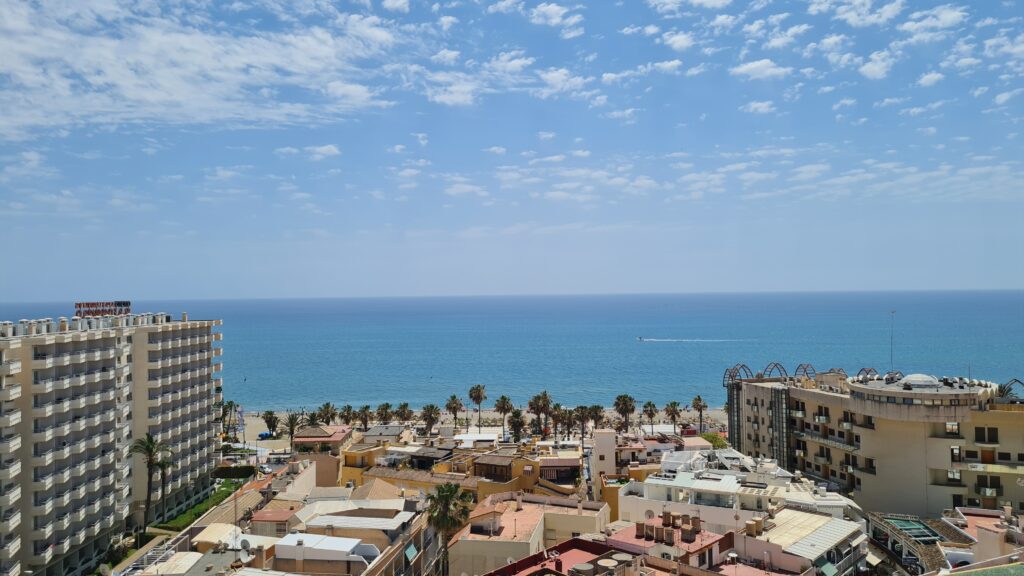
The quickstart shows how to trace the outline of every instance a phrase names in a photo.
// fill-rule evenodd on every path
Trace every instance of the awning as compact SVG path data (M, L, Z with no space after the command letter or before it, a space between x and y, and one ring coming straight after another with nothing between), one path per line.
M819 573L825 576L836 576L838 572L835 566L831 563L827 563L819 568Z
M874 552L869 551L866 560L869 565L873 567L881 564L884 560L884 558L880 557L873 553Z
M865 534L861 534L861 535L854 539L850 544L851 547L856 547L867 540L867 535Z

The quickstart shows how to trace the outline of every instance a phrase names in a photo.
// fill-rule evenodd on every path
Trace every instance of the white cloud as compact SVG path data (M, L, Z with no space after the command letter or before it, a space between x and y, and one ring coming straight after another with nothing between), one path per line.
M856 104L856 100L852 98L843 98L838 101L832 106L832 110L837 110L844 107L851 107Z
M985 86L975 88L971 91L971 95L976 98L981 96L988 92L989 88Z
M908 21L898 26L900 30L913 34L955 27L965 21L967 16L966 8L947 4L927 10L915 12L910 15Z
M519 74L534 63L535 59L531 57L525 56L525 52L517 50L515 51L503 52L489 60L485 65L485 69L489 72L506 77Z
M1019 94L1024 93L1024 88L1020 88L1005 92L1003 92L998 94L993 98L993 102L997 105L1001 106L1005 104L1010 100Z
M662 35L662 41L671 48L676 51L683 51L693 46L695 42L693 37L690 33L672 31L674 32L667 32Z
M552 155L544 157L532 159L529 163L531 165L542 163L558 163L563 162L567 157L563 154L559 154L557 155Z
M642 26L628 26L619 31L626 35L642 34L646 36L652 36L657 34L660 32L660 28L656 25L649 25Z
M407 13L409 12L409 0L382 0L381 6L386 10Z
M481 197L486 197L490 195L485 189L480 186L460 181L451 184L445 188L444 193L450 196L456 196L473 195Z
M405 151L406 146L401 144L397 144L387 149L389 153L401 153Z
M910 98L904 97L887 97L880 101L874 103L874 107L879 108L883 108L899 104L905 102Z
M897 16L904 8L904 0L896 0L886 3L880 1L877 5L874 0L812 0L808 11L813 14L834 11L834 19L841 20L854 27L860 27L884 25Z
M539 131L537 134L538 139L543 141L550 140L554 139L557 135L557 133L549 131Z
M592 153L588 150L573 150L569 153L575 157L585 158L590 156Z
M684 4L688 4L692 6L700 8L717 9L724 8L730 4L732 0L646 0L649 6L659 13L671 15L677 14L681 11Z
M666 74L676 74L682 65L682 61L677 59L667 61L655 62L643 64L634 69L616 73L604 73L601 77L601 81L606 84L613 84L618 83L624 80L646 76L654 71Z
M575 38L583 34L584 30L580 25L584 19L582 15L572 12L577 8L563 6L556 3L541 3L531 10L529 16L531 22L535 24L562 28L560 36L565 39Z
M498 146L492 146L487 148L483 149L483 151L494 154L499 155L504 155L507 151L506 147Z
M419 145L424 147L429 144L429 139L428 134L424 133L412 133L410 134L416 138Z
M807 24L798 24L790 27L784 30L778 30L772 33L769 38L764 44L764 48L769 49L777 49L786 47L793 43L801 35L812 29L812 26Z
M450 30L453 26L459 22L458 18L449 15L445 15L438 19L438 23L442 29L442 30L446 32Z
M635 121L635 114L641 110L637 108L629 108L627 109L617 110L607 113L607 117L613 119L620 120L627 123L631 123Z
M792 72L792 68L788 67L782 67L776 64L770 59L763 59L755 61L748 62L729 69L731 74L737 76L744 76L748 79L776 79L785 77Z
M487 7L487 13L502 13L521 12L523 8L523 4L521 0L500 0Z
M940 81L944 78L944 74L937 72L931 72L923 74L918 80L917 85L924 87L930 87L934 85Z
M803 181L812 180L817 178L831 170L831 166L827 163L814 163L800 166L792 170L792 176L789 180L798 181Z
M550 68L537 73L544 85L535 92L542 98L546 98L557 94L574 92L583 89L590 79L580 76L573 75L570 71L564 68Z
M305 147L304 150L310 155L310 159L314 161L322 160L328 157L340 155L341 151L333 144L328 144L326 145Z
M871 53L868 61L859 67L859 72L867 78L877 80L885 78L888 74L896 62L896 58L887 50L882 50Z
M441 64L452 65L456 63L461 53L457 50L443 49L431 57L431 61Z
M759 114L765 114L775 112L776 110L772 101L752 101L738 108L743 112Z

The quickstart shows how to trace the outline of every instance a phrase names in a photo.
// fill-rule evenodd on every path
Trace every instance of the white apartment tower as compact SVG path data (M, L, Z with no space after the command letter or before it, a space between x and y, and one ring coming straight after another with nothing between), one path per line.
M35 575L70 576L91 573L114 539L142 520L147 475L141 457L128 453L131 443L148 432L169 446L172 465L166 478L167 498L162 494L159 473L154 474L153 517L159 519L165 504L169 518L207 496L217 439L213 420L219 416L220 381L217 377L220 333L212 331L222 321L175 320L161 313L11 322L0 323L0 576L14 576L30 571Z

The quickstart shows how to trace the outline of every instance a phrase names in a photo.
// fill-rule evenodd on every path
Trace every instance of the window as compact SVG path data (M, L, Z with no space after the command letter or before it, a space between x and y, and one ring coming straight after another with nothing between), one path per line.
M605 460L605 456L604 454L600 454L599 457L599 461L603 461Z
M999 443L998 432L998 428L992 427L987 428L988 436L988 443Z
M951 470L947 470L947 480L951 483L959 483L961 480L961 474L959 470L949 469Z
M1011 453L1007 452L998 452L997 455L997 459L1001 461L1010 461L1011 459Z
M967 450L963 453L965 458L970 460L974 460L978 459L978 451L972 450Z
M581 534L580 532L572 532L572 538L578 538Z
M959 423L955 422L945 422L945 431L946 435L953 436L959 436L960 432Z
M1024 453L1018 453L1017 456L1017 461L1020 462L1024 462Z
M953 504L953 508L962 507L964 500L963 495L959 494L952 495Z
M950 447L950 452L951 462L962 462L961 453L961 448L955 445Z

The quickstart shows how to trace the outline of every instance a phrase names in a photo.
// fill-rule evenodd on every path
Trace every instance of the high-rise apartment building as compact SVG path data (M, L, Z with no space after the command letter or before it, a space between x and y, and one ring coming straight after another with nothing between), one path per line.
M935 517L947 509L964 506L994 509L1009 506L1020 511L1024 507L1024 402L999 396L997 383L961 378L940 378L919 374L906 375L897 372L881 375L869 368L850 378L840 369L818 374L808 365L801 365L792 377L777 363L755 376L742 364L727 371L723 382L728 389L729 439L734 448L750 456L773 458L786 463L788 468L850 494L864 510L894 512Z
M36 575L75 576L91 572L115 538L143 520L147 473L141 457L128 452L132 442L148 433L170 446L170 466L162 483L158 472L154 474L154 517L173 516L207 496L217 437L213 420L219 415L220 381L217 377L220 333L212 331L221 321L173 320L166 314L125 315L0 323L0 576L14 576L29 571Z

